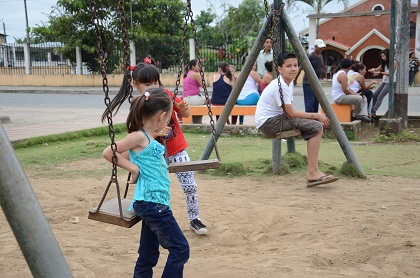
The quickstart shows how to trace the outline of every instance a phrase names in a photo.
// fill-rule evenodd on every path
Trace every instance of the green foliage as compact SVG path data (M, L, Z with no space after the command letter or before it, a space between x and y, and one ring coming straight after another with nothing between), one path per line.
M180 48L174 41L181 42L180 35L182 31L182 23L184 4L181 0L161 0L149 1L133 0L125 2L125 23L129 38L139 45L146 40L154 46L155 52L151 51L147 53L152 55L159 51L162 55L161 61L165 64L172 63L176 60L176 51ZM99 64L96 37L90 9L90 2L82 0L59 0L48 18L48 23L34 28L32 35L36 42L44 42L53 41L62 42L65 46L63 53L65 57L75 62L74 48L78 45L81 49L83 59L87 64L88 69L98 73L101 69ZM102 49L105 55L105 62L107 66L107 72L120 72L124 65L121 54L122 44L122 29L118 2L109 0L96 1L97 7L96 15L100 24L99 28L101 33ZM130 2L134 8L132 16L133 28L131 28ZM161 47L164 38L170 41L165 41L165 48Z
M378 135L374 138L374 141L378 143L402 142L420 142L420 135L415 133L414 131L409 129L405 129L400 133L396 134L388 132L384 132Z

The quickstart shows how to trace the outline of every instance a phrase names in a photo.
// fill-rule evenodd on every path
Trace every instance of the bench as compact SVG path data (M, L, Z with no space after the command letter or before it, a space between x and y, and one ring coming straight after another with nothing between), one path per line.
M196 105L192 106L189 106L190 111L190 115L188 118L182 117L183 124L192 124L192 116L207 116L208 114L208 107L205 105ZM231 111L231 115L255 115L256 107L256 105L251 106L247 106L235 105ZM212 105L211 108L212 113L215 117L216 115L220 116L224 107L225 106L216 106Z
M354 108L354 106L350 104L338 104L332 103L334 104L330 104L339 122L351 122L352 116L352 111ZM321 108L321 113L324 114L326 113Z

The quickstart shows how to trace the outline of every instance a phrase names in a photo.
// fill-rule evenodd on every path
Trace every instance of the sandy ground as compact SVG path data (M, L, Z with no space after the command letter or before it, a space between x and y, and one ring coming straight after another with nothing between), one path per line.
M280 177L216 179L207 175L197 174L200 207L202 220L208 226L209 232L206 236L198 236L189 229L183 192L172 173L172 204L174 213L190 244L191 256L185 267L185 277L367 277L420 277L420 181L403 178L371 176L366 180L341 178L337 183L308 189L301 176L293 175ZM31 183L68 263L75 277L131 277L137 254L141 224L128 229L87 219L88 209L97 205L109 178L45 179L36 178L32 173L28 173ZM30 271L3 213L0 215L0 278L17 278L30 276ZM99 169L108 166L103 160L83 161L83 169ZM155 270L155 277L160 277L167 255L166 250L162 250L159 263ZM63 166L70 170L80 169L80 162ZM73 224L67 220L77 216L81 222ZM125 177L120 177L120 183L124 184ZM109 197L113 197L111 190Z

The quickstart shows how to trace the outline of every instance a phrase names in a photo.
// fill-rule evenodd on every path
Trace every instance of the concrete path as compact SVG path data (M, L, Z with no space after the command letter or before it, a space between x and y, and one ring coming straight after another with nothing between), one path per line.
M15 141L39 136L56 134L98 127L108 125L101 123L100 118L105 108L102 88L82 87L6 87L0 86L0 118L8 116L12 122L2 124L2 126L11 141ZM420 115L420 87L411 87L409 90L409 115ZM304 111L302 87L298 86L295 89L294 105L298 109ZM119 112L113 119L114 123L124 123L128 112L128 102L121 107ZM378 112L379 115L386 112L388 105L388 98L386 98ZM253 116L246 116L244 125L255 125ZM111 97L120 89L113 86L110 90ZM325 93L330 98L331 87L324 87ZM209 117L203 117L203 123L209 123Z

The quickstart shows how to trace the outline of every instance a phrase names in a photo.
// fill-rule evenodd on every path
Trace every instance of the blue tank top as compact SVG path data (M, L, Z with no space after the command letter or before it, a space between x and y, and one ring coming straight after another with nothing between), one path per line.
M132 204L136 201L144 201L167 205L170 209L170 181L168 173L168 169L164 155L164 147L154 139L150 139L146 132L143 129L142 131L147 137L149 141L149 145L140 152L135 152L129 149L129 155L130 161L138 166L140 170L140 174L136 186ZM132 207L130 205L129 211Z
M213 89L211 101L212 104L220 105L224 105L226 102L229 96L232 89L231 85L226 83L223 79L224 75L222 73L217 81L213 82Z

